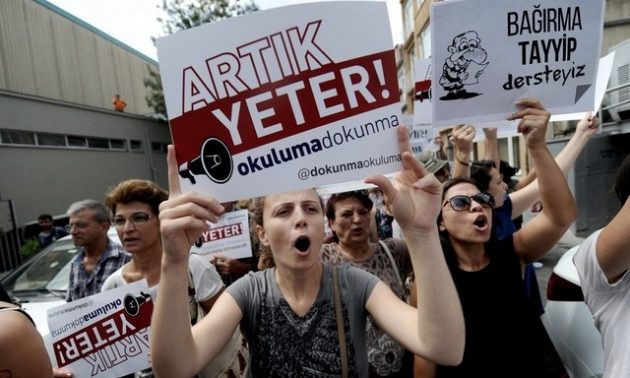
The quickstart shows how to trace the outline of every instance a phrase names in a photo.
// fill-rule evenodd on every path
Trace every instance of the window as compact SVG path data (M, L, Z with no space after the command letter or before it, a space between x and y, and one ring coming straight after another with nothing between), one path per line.
M510 161L509 160L510 165L511 165L520 169L521 165L520 156L520 148L519 137L514 135L511 139L512 151L512 155Z
M498 141L499 155L501 159L507 161L511 165L515 167L520 167L520 159L519 140L519 136L511 136L513 137L499 138Z
M26 145L52 147L67 148L89 148L125 151L127 145L125 139L113 139L94 137L89 137L74 135L70 135L41 132L30 132L11 130L0 130L0 143L5 144ZM136 149L141 149L141 141L136 141Z
M37 133L37 144L41 146L61 146L66 147L66 139L64 135L59 134L41 133Z
M28 132L18 131L2 130L0 133L0 141L4 144L10 144L31 145L35 145L34 133Z
M152 142L152 150L153 152L157 152L166 153L168 144L159 142Z
M88 143L88 147L92 148L103 149L109 149L109 143L107 139L103 138L87 138Z
M86 137L74 136L70 136L70 134L67 138L68 146L73 147L87 147Z
M139 140L130 140L130 149L133 151L141 151L142 149L142 142Z
M125 150L126 146L126 141L121 139L111 139L109 140L110 144L110 148L112 149L121 150Z
M414 29L414 23L415 19L414 14L414 10L413 1L411 0L407 0L407 1L405 5L405 25L404 31L405 33L404 38L406 39L409 35L413 33Z
M405 102L410 100L413 96L413 88L415 87L414 82L414 75L413 68L415 64L416 55L415 52L415 44L412 44L407 52L408 56L408 67L409 67L408 71L405 75L404 82L404 94Z
M431 30L430 25L428 22L423 29L420 34L421 46L422 57L426 59L430 58L431 56Z

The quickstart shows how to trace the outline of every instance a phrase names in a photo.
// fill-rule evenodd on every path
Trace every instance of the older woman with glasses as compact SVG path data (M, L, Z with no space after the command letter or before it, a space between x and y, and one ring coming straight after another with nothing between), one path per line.
M149 288L150 294L155 298L160 278L162 251L159 226L159 204L168 198L168 193L156 184L147 180L131 179L120 183L106 195L105 202L112 214L112 223L115 227L122 245L132 256L132 260L110 276L103 285L103 291L146 278ZM189 259L189 266L196 294L196 298L200 305L206 312L210 310L214 301L223 289L223 285L220 277L213 266L205 259L197 255L192 255Z
M337 265L348 263L356 267L371 273L378 277L402 300L406 300L404 281L412 270L408 249L404 239L370 240L370 226L375 221L372 213L373 203L365 190L332 194L326 203L325 214L333 234L333 242L322 245L320 257L322 261ZM368 317L366 332L367 350L370 377L391 377L404 375L411 367L411 357L405 365L405 348L389 336Z
M168 193L155 183L147 180L133 179L121 182L106 195L105 202L112 214L112 222L123 246L132 256L132 260L108 277L103 286L102 291L107 290L143 279L147 280L152 300L156 299L160 278L162 254L159 214L159 204L168 199ZM189 297L191 321L193 324L212 308L214 303L224 289L224 285L214 266L210 264L208 259L196 254L190 254L188 258L188 267L189 273L188 292L181 294ZM216 377L223 371L227 377L231 368L233 374L240 375L246 366L241 366L238 357L241 341L240 333L235 333L228 347L215 363L205 368L202 377Z
M537 169L543 211L520 230L500 240L494 230L492 211L497 202L492 195L482 191L488 187L468 178L455 178L444 184L442 207L438 223L444 254L460 297L465 318L466 342L463 363L456 367L435 366L425 361L422 371L416 370L416 377L565 377L566 373L549 339L539 318L526 299L522 276L522 266L543 257L562 236L576 217L577 208L563 173L555 162L545 143L546 122L540 122L526 110L516 113L521 120L519 130L524 136L532 159ZM496 182L500 179L497 171Z

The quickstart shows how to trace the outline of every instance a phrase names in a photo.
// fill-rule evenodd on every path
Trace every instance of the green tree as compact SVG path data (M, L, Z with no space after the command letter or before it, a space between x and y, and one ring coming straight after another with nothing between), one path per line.
M148 76L143 80L144 84L147 89L147 93L145 96L145 100L149 108L153 109L155 114L164 120L166 120L166 109L162 86L161 78L159 71L155 70L149 66L148 71Z
M162 0L162 4L157 6L163 11L166 16L157 19L162 25L163 30L166 35L204 24L259 10L259 7L252 1L245 4L239 0ZM144 84L148 91L148 95L144 96L148 106L153 109L155 113L162 116L166 119L166 109L160 75L158 71L149 68L148 76L144 80Z
M22 245L20 249L20 253L23 259L25 259L35 254L40 251L40 246L38 241L37 238L33 238L26 240Z

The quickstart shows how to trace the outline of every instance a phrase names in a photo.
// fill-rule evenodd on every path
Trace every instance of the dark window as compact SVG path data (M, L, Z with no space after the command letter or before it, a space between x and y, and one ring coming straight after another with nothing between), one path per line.
M155 152L159 152L166 153L167 151L167 146L169 146L165 143L156 142L152 142L152 151Z
M109 149L109 143L108 139L100 138L88 138L88 145L90 148Z
M85 147L87 146L86 139L85 137L75 136L67 136L68 146L75 147Z
M86 137L82 136L47 133L37 133L21 131L4 130L0 130L0 143L5 144L33 145L46 146L55 146L79 148L87 148L117 150L125 150L127 146L126 140L122 139L113 139L93 137ZM140 140L135 140L130 143L133 150L142 150L142 145Z
M66 146L66 140L64 135L57 134L41 133L37 133L37 137L38 145L45 146Z
M142 150L142 142L138 140L130 140L130 149L134 151L137 151Z
M117 139L110 139L110 145L112 149L117 149L124 150L126 146L125 144L125 140Z
M0 133L0 138L3 144L14 144L31 145L35 145L34 133L19 131L14 131L2 130Z

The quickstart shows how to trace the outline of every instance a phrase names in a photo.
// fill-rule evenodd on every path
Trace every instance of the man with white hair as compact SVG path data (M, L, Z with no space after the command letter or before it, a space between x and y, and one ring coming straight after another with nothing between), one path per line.
M73 203L68 210L70 231L75 245L79 248L71 262L69 284L66 298L68 302L98 293L106 278L121 267L131 259L131 255L126 252L120 244L108 238L107 233L110 226L110 217L109 210L100 202L88 199Z

